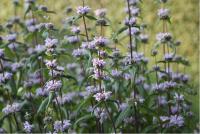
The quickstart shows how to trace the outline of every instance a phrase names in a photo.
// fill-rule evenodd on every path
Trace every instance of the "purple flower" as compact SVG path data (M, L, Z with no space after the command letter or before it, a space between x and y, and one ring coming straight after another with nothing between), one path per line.
M145 82L145 78L143 76L139 76L136 80L135 82L137 85L142 84Z
M54 24L50 23L45 23L45 28L48 29L54 29Z
M160 116L160 120L164 122L168 121L169 119L169 117L167 116Z
M94 116L95 114L96 118L98 118L101 124L105 121L108 117L106 110L102 108L97 107L94 111Z
M12 72L16 72L18 69L22 68L23 64L21 63L16 63L18 62L14 63L11 65L11 68Z
M141 41L144 43L147 43L149 38L149 36L145 34L140 34L140 36L139 36Z
M109 42L110 41L106 38L101 36L99 37L95 37L94 40L94 44L97 46L102 47L106 46Z
M175 114L179 111L180 107L176 105L177 106L172 106L171 109L172 114Z
M120 110L123 111L128 107L128 104L126 103L121 103L120 106Z
M81 57L87 54L87 51L84 49L78 49L80 48L73 50L72 55L75 57Z
M133 5L135 6L141 1L137 0L129 0L130 5Z
M64 72L64 68L62 66L58 66L54 69L56 70L50 70L49 72L49 76L53 77L57 77L62 76L62 75Z
M162 106L163 106L167 104L167 100L165 96L158 96L158 104Z
M189 76L187 75L183 75L182 74L181 79L184 83L188 82L189 78Z
M131 74L127 73L126 73L123 75L124 79L129 80L131 80L131 76L132 78Z
M111 73L111 75L116 78L117 78L121 77L122 73L122 72L115 69L116 70L112 70Z
M97 79L103 79L105 77L103 73L100 71L98 70L100 69L94 68L93 70L94 74L94 78Z
M62 97L60 96L57 97L58 103L61 105L65 105L63 104L68 103L73 101L74 97L75 97L79 95L75 92L70 92L66 94L63 94ZM56 102L57 105L57 101L55 100L53 101Z
M30 26L34 25L38 22L37 21L36 19L29 19L25 21L25 23L27 27Z
M100 90L94 86L88 86L87 85L86 90L89 94L93 94L98 92Z
M19 46L17 43L13 42L11 42L8 46L11 50L16 51L16 50Z
M39 8L41 10L46 12L47 10L48 12L48 7L44 5L39 5L38 9Z
M94 41L91 42L90 41L87 47L89 50L96 50L96 45Z
M77 36L66 36L64 37L69 43L73 44L78 43L80 40L81 39Z
M136 20L138 20L134 17L130 18L131 19L127 18L125 20L125 25L130 26L134 26L136 24Z
M180 127L184 125L184 118L180 115L171 115L170 118L170 123L169 121L170 126L176 126Z
M63 124L62 121L55 121L54 124L54 128L55 132L63 132L67 130L71 125L70 120L63 120Z
M58 40L57 39L53 39L47 38L45 41L45 46L48 48L55 48L58 42Z
M68 70L75 70L78 66L78 64L76 63L70 63L72 64L67 64L67 66L66 66Z
M27 27L27 28L29 32L34 32L38 30L38 29L35 25L31 25Z
M38 44L35 48L34 50L38 53L41 53L45 51L46 50L46 46Z
M166 53L164 56L164 60L168 61L172 61L174 56L174 54L172 53Z
M46 64L47 68L51 69L55 69L57 67L57 63L56 59L52 60L46 60L45 62L45 66Z
M172 38L172 37L171 33L158 33L156 36L156 40L161 43L166 43L166 42L171 40Z
M140 12L140 9L136 7L132 7L130 8L131 12L131 15L136 16L138 16Z
M91 8L87 6L81 7L83 6L79 6L77 9L77 13L81 15L85 15L89 13L91 9Z
M175 100L180 101L184 101L184 95L176 93L175 92L174 98Z
M52 80L48 81L45 85L45 90L50 91L58 91L62 86L62 82L59 80Z
M35 2L37 0L25 0L25 3L31 4Z
M131 35L138 35L140 33L140 29L136 27L131 27ZM127 30L128 35L129 34L129 30Z
M111 93L113 92L107 91L109 92L103 91L102 92L96 93L94 96L95 100L98 101L103 101L107 100L111 97Z
M100 59L96 58L92 60L93 66L96 68L103 68L106 64L106 62L102 59Z
M168 19L169 17L169 9L162 8L160 9L159 9L157 14L160 19Z
M101 18L104 18L106 15L107 10L104 8L100 9L95 10L95 15Z
M79 34L80 32L80 27L74 26L71 27L71 32L75 34Z
M0 49L0 58L4 58L4 49Z
M15 42L16 40L16 36L17 38L16 34L10 34L6 36L6 39L10 42Z
M14 104L8 105L6 107L2 109L2 112L6 115L13 113L15 113L21 110L21 106L22 108L21 104L17 103L12 103Z
M36 96L47 96L49 93L49 91L44 88L45 89L41 88L37 88L36 91Z
M32 125L27 121L26 120L24 124L23 122L25 132L27 133L31 133L34 127L34 125Z

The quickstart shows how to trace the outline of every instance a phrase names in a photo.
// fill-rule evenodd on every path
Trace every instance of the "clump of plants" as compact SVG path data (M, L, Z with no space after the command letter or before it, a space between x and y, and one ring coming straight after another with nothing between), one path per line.
M145 0L124 0L124 20L121 20L121 26L113 28L112 22L107 15L108 9L104 8L103 3L99 0L99 8L97 9L87 5L89 0L77 0L77 8L68 7L66 10L67 17L62 25L58 26L51 22L49 14L56 15L56 11L53 11L44 5L39 5L36 0L25 0L23 1L13 0L13 5L14 11L13 16L6 23L1 26L0 47L0 88L1 96L0 132L3 133L111 133L150 133L193 132L196 126L195 116L191 110L192 103L188 100L186 96L195 94L190 82L189 76L183 72L181 72L181 68L186 68L190 65L188 60L179 54L179 47L182 43L177 40L169 30L171 24L176 25L171 22L171 13L166 4L169 0L157 0L159 11L155 14L162 26L157 28L161 30L155 37L155 42L154 46L151 50L145 49L151 39L147 33L152 33L147 29L148 25L143 22L141 5L145 4ZM24 7L24 13L19 12L19 9Z

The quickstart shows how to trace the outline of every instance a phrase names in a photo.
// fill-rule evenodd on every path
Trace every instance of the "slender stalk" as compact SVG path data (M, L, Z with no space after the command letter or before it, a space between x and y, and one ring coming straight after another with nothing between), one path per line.
M63 125L63 120L62 113L60 107L60 105L56 96L55 100L56 98L56 102L58 106L58 110L60 115L60 119Z
M61 111L59 102L58 101L56 94L56 93L55 89L54 91L56 102L58 106L58 110L60 115L60 119L63 125L63 120ZM54 79L53 68L51 71L52 75L53 82L54 84ZM61 97L61 99L62 99L62 98Z
M168 82L170 79L170 75L169 68L170 66L169 61L167 64L165 61L164 66L165 72L168 72ZM166 51L169 53L169 47L165 42L163 45L163 50L164 56L166 53ZM163 20L163 32L167 32L167 29L166 20ZM171 106L168 102L168 112L170 116L171 113ZM168 101L169 101L171 97L170 96L170 92L168 91L167 93L167 97ZM166 46L164 45L167 45L167 50L166 50ZM161 6L164 7L164 4Z
M138 129L139 125L137 112L137 108L135 102L134 104L134 114L135 120L136 124L135 122L136 128L136 133L140 132L139 131ZM136 79L136 75L138 74L136 74L139 70L138 66L135 72L134 79L134 101L136 98L136 85L135 83Z
M10 133L13 133L12 125L11 120L10 116L9 118L8 116L9 127Z
M104 102L106 110L111 121L113 129L114 129L114 133L116 134L117 133L116 128L114 122L114 120L113 120L111 115L108 109L108 107L106 103L107 102Z
M133 51L132 53L133 49L132 46L133 48L132 43L133 45L132 41L131 28L130 24L128 27L129 29L129 39L130 51L131 57L131 61L132 63L133 55ZM131 16L130 5L129 0L127 0L128 9L129 19L130 21Z
M16 18L17 14L17 5L14 4L14 15ZM14 27L14 31L17 32L17 25L15 23Z
M17 120L16 114L14 112L13 115L16 125L17 129L18 132L20 129L19 124Z
M86 20L84 14L82 18L83 18L84 27L86 36L87 42L89 42L89 37L87 29Z
M89 37L87 29L86 20L84 15L82 16L83 20L84 26L86 37L88 43L89 41ZM85 4L84 0L82 0L83 5L82 3L83 7L86 5Z

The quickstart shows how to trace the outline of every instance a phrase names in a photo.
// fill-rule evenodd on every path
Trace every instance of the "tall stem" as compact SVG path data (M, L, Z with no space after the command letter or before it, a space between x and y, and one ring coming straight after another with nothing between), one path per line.
M14 112L13 115L16 125L17 129L18 132L20 129L19 124L17 120L16 114Z
M85 17L83 14L83 20L85 32L86 36L87 42L89 42L89 37L88 33L87 28Z
M63 120L61 111L59 102L58 101L56 94L56 93L55 89L54 91L56 102L57 103L60 116L60 119L63 125ZM51 71L52 75L53 82L54 84L54 79L53 68ZM62 98L61 97L61 99L62 99Z
M132 46L133 48L132 43L133 45L132 41L131 28L130 24L128 27L129 29L129 39L130 51L131 57L131 61L132 63L133 55L133 51L132 53L133 49ZM131 15L130 6L129 0L127 0L128 9L129 21L131 19Z
M111 115L108 109L108 107L106 103L107 102L104 102L106 110L110 119L112 123L112 128L113 126L114 132L116 134L117 133L116 130L115 123L114 125L114 120L113 120Z
M136 124L135 122L136 128L136 133L140 132L139 131L138 128L139 130L139 125L137 112L137 108L135 102L134 105L134 114L135 120ZM134 76L134 81L133 79L134 83L134 101L136 98L136 85L135 83L136 79L136 75L138 74L135 74L139 71L137 66Z
M164 66L165 72L168 73L168 82L170 79L170 73L169 68L170 66L169 61L167 64L165 61ZM163 45L163 51L165 56L166 52L167 51L168 54L169 52L169 47L165 42ZM167 29L166 20L163 20L163 32L167 32ZM168 102L168 113L170 116L171 112L171 106ZM169 101L171 97L170 98L170 93L171 92L167 91L167 100ZM166 50L165 45L167 45L167 50ZM164 4L162 6L164 9Z

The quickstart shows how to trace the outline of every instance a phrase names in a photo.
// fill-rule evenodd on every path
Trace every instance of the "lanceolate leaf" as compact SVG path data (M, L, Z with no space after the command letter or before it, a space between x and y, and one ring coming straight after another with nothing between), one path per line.
M38 114L44 111L45 110L47 105L49 101L49 100L48 96L47 98L44 99L46 100L43 100L39 107L37 112Z
M89 114L87 115L86 115L80 118L74 123L74 127L76 128L78 124L79 123L89 119L94 118L94 115Z
M115 125L116 127L120 125L124 119L130 116L133 112L133 107L132 106L128 106L125 110L120 113L115 123Z
M93 16L89 15L85 15L88 19L93 20L98 20Z

